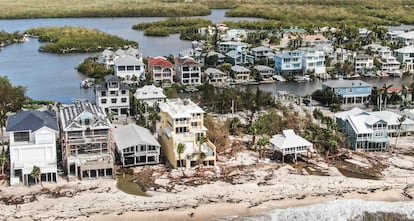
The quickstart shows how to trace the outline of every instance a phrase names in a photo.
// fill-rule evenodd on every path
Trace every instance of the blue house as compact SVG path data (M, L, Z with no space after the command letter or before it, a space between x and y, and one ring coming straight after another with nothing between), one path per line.
M302 74L303 72L302 67L303 69L302 62L302 56L301 51L297 50L293 50L295 51L287 51L282 53L276 54L275 59L275 70L276 74Z
M364 103L369 100L370 94L371 96L372 87L371 85L363 81L359 80L331 80L333 81L328 81L322 84L322 89L328 89L334 91L335 94L339 95L343 98L343 102L344 104L351 103Z
M381 151L385 150L389 146L388 135L388 124L386 120L382 119L382 117L377 115L377 114L364 111L358 108L356 108L351 110L339 113L335 115L337 124L342 130L346 136L351 148L355 150L374 151Z

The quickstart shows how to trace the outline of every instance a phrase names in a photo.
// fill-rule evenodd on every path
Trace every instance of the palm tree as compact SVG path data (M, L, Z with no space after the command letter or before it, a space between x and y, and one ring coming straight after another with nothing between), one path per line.
M204 159L204 154L201 149L202 145L206 142L207 142L207 138L203 135L201 136L200 137L198 142L199 148L199 170L201 167L203 157Z
M6 125L7 119L7 114L6 116L7 111L3 108L0 107L0 128L1 132L0 136L1 134L2 149L2 153L6 152L5 151L4 144L4 140L3 127L7 126Z
M4 175L5 173L5 166L7 162L8 164L8 158L5 152L4 152L0 155L1 167L1 174Z
M33 179L34 177L35 183L40 182L41 186L42 184L40 179L41 173L40 167L39 167L35 165L34 164L31 174L31 175Z
M183 175L184 176L185 176L184 169L183 170L182 165L181 154L183 154L186 148L185 144L181 143L180 142L177 146L177 150L176 150L179 157L179 167L181 168Z
M398 117L399 127L397 134L397 137L395 141L395 145L394 148L398 147L397 146L398 140L400 136L402 128L402 125L403 123L406 119L406 115L402 115L399 119Z
M252 145L254 145L256 141L256 136L258 132L258 130L256 124L251 124L251 127L250 125L249 130L252 135Z
M259 158L262 158L263 156L264 150L265 150L267 145L270 143L269 138L265 137L260 137L262 138L259 138L257 143L259 154Z
M385 83L382 88L384 90L382 91L384 102L384 109L383 107L384 111L386 108L388 97L388 90L393 86L392 84L388 85ZM381 108L380 110L382 110Z

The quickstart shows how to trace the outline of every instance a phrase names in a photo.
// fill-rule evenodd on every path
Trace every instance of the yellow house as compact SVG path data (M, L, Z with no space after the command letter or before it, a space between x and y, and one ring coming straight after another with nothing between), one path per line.
M216 147L209 140L199 143L200 137L205 137L208 129L204 126L203 119L204 112L200 107L190 100L177 98L178 99L169 99L165 102L160 104L160 112L161 122L159 130L159 141L161 144L163 153L174 168L182 166L187 168L197 166L201 161L204 166L215 166L216 160ZM185 147L183 152L179 154L177 151L177 147L181 142Z

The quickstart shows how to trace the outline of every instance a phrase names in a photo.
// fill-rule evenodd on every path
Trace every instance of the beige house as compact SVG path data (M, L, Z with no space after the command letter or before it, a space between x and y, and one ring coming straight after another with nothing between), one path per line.
M206 136L207 129L203 124L203 116L205 112L197 105L189 99L178 99L170 99L165 102L160 104L160 116L161 118L160 127L158 131L158 138L161 144L163 153L174 168L181 166L189 168L190 167L198 166L200 158L204 166L215 166L216 162L216 146L208 140L200 145L199 141L201 136ZM183 153L179 154L177 152L177 147L181 142L185 147Z

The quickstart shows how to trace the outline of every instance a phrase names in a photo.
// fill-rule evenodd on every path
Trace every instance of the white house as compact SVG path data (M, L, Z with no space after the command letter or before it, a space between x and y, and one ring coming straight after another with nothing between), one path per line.
M116 115L128 115L130 107L129 96L129 86L121 81L117 76L112 75L108 75L104 77L106 81L99 85L97 85L95 90L96 105L101 108L107 113L112 113Z
M366 69L367 70L374 68L374 61L373 57L368 55L363 54L359 54L354 57L354 62L355 72L359 73L363 73Z
M191 57L185 57L183 58L176 58L175 61L175 68L176 74L179 78L180 79L180 83L184 85L197 85L201 84L201 65Z
M153 107L155 103L158 103L165 102L167 97L163 94L163 89L159 87L157 87L153 85L146 85L142 87L137 89L134 95L135 99L142 102L146 103L149 106Z
M236 82L240 83L249 81L250 77L250 73L251 71L249 69L242 66L236 65L235 65L231 67L231 72Z
M229 85L229 75L216 68L209 68L205 70L204 73L208 75L208 82L213 85L216 86L225 86Z
M302 63L304 72L313 72L317 75L324 74L326 73L325 58L325 54L323 51L317 50L313 48L303 48L302 50L301 48L303 62Z
M34 181L33 177L31 175L34 166L39 167L41 173L40 177L41 181L52 181L56 182L57 178L57 165L56 142L58 135L58 126L55 111L46 111L30 110L15 114L9 117L7 121L6 129L9 133L10 139L10 185L21 183L28 185Z
M224 53L232 50L245 51L246 49L248 44L246 43L231 41L224 41L219 43L219 51Z
M129 124L116 130L114 136L116 144L118 154L120 155L120 159L124 167L140 165L157 164L159 163L160 150L161 146L155 138L148 129L138 126L135 124Z
M291 129L287 129L289 130L283 130L282 134L279 134L275 135L269 140L272 147L274 151L279 151L282 155L282 160L284 163L284 156L286 155L293 154L296 162L297 158L298 153L299 154L303 154L314 151L313 150L313 144L308 141L300 136L295 134L295 132Z
M136 77L138 81L140 77L145 77L145 67L141 57L140 59L129 55L125 55L114 60L114 74L125 79L130 80L135 77Z
M261 65L258 65L254 66L254 70L255 68L259 73L261 77L265 79L269 79L273 77L275 74L275 70L272 68L267 66Z
M414 31L408 31L410 32L405 32L401 34L398 35L396 39L398 40L396 41L398 41L404 45L408 46L409 45L414 45Z
M404 72L405 71L407 71L411 73L414 73L414 45L409 45L411 46L408 46L395 50L397 60L402 64Z

